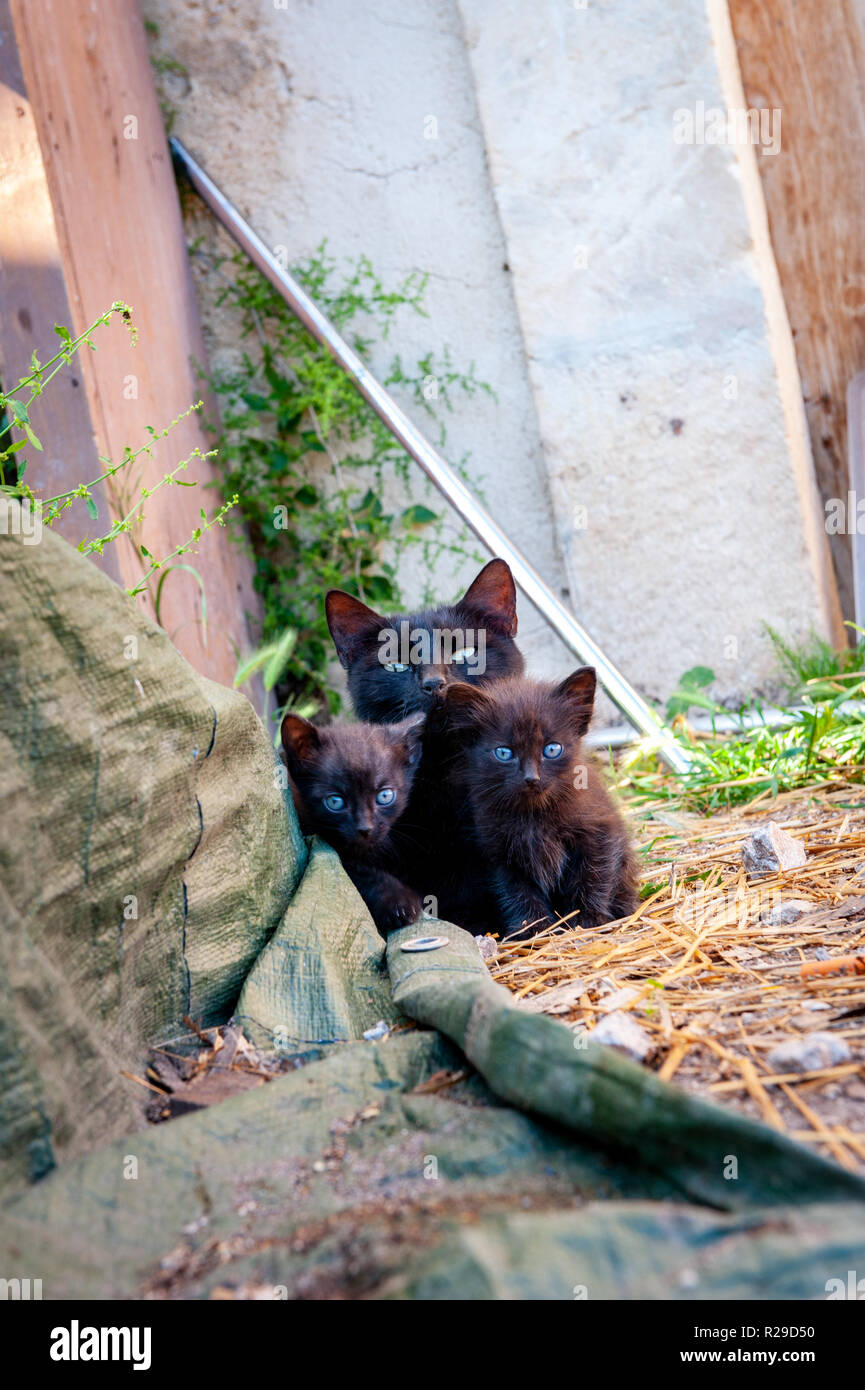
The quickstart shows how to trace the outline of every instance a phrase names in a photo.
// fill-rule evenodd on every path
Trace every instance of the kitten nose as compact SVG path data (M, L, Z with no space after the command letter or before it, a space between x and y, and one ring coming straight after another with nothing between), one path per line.
M368 823L357 825L357 834L362 838L368 838L372 832L373 826Z
M445 679L443 675L436 673L429 673L424 675L422 682L422 688L426 691L433 693L438 691L445 685Z
M524 781L531 786L536 786L539 782L539 773L535 764L529 764L525 766L524 775Z

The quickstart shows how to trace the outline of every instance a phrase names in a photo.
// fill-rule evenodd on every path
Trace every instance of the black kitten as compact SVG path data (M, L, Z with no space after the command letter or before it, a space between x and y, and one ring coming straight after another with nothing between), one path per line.
M571 924L590 927L631 914L637 904L635 866L625 826L598 773L581 753L581 741L591 717L596 686L595 669L583 666L558 685L515 679L482 688L454 684L445 698L445 717L462 745L459 774L471 812L473 832L498 905L500 926L510 935L526 935L578 910Z
M331 590L326 599L327 620L341 663L347 668L349 687L357 717L388 725L414 710L429 711L423 737L423 753L407 811L400 824L401 862L406 879L425 899L433 898L431 913L474 930L483 930L493 907L484 875L471 872L477 861L469 830L470 817L461 787L454 782L453 746L441 723L442 695L458 683L474 688L523 672L523 659L513 639L517 631L516 592L510 569L503 560L493 559L480 572L458 602L410 615L382 617L346 593Z
M400 880L401 863L393 828L407 804L420 753L423 716L417 713L399 724L388 726L361 724L318 728L297 715L286 714L280 730L295 803L304 833L319 835L339 853L342 863L363 898L379 930L385 932L417 920L423 910L420 898Z
M342 590L331 590L326 597L327 622L341 663L346 670L353 706L359 719L393 724L415 710L429 710L454 680L480 684L523 672L523 660L513 640L517 630L515 585L508 565L500 559L493 559L480 572L461 599L454 604L407 615L382 616Z

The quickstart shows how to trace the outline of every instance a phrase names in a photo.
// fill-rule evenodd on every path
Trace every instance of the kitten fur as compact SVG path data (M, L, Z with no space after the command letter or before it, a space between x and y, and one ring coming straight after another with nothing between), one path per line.
M406 808L420 756L423 715L416 713L397 724L378 726L367 723L318 727L297 715L287 714L282 722L281 737L294 800L304 834L317 834L337 851L345 868L363 898L379 930L384 933L417 920L423 911L420 898L401 878L401 858L395 828ZM388 805L379 804L376 796L388 789L394 794ZM340 797L344 805L337 810L329 809L325 800Z
M525 664L514 640L517 631L516 590L510 568L502 559L491 559L456 603L407 615L383 617L341 590L329 591L326 600L327 619L340 661L346 669L354 709L359 719L388 724L418 709L427 713L420 767L414 780L408 809L400 823L401 864L408 880L424 898L435 898L432 914L478 931L486 931L495 909L485 877L478 872L476 851L468 827L470 816L463 787L455 781L454 746L440 719L444 695L456 684L478 687L521 674ZM410 631L483 630L486 662L483 674L473 674L468 663L418 664L403 672L387 672L381 662L379 634L384 630L400 631L406 621Z
M636 869L625 826L597 771L581 752L581 741L591 718L596 686L595 669L583 666L559 684L512 679L483 688L455 684L446 694L444 713L453 735L461 746L458 777L471 813L472 832L498 908L495 925L514 937L529 935L578 910L569 925L592 927L630 914L637 906ZM502 761L502 751L510 750L512 757Z
M517 630L515 585L508 565L500 559L491 560L481 571L457 603L406 615L382 616L342 590L329 590L325 602L328 625L341 663L347 671L349 691L358 719L379 723L396 723L414 710L429 710L441 697L448 685L458 680L481 684L523 671L523 659L513 640ZM381 660L381 632L400 632L404 623L410 632L484 631L486 671L475 675L468 662L410 663L407 671L387 671Z

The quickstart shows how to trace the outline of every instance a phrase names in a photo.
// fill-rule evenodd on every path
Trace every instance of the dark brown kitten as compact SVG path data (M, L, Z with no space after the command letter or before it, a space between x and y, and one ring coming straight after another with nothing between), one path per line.
M297 715L286 714L280 732L294 799L304 834L317 834L337 851L346 870L361 894L379 930L385 932L415 921L422 913L421 898L401 881L401 858L393 828L406 808L420 753L423 714L416 714L398 724L379 726L369 724L335 725L318 728Z
M481 684L523 671L523 660L513 640L517 630L516 593L511 571L503 560L491 559L456 603L411 614L383 616L342 590L329 590L325 602L328 625L341 663L346 670L353 707L358 718L376 723L394 723L416 709L426 711L436 704L449 684L458 681Z
M428 714L423 737L423 755L400 832L406 878L425 897L435 898L433 913L475 930L485 930L492 903L483 875L479 874L464 792L454 781L453 742L441 725L442 697L455 683L480 686L523 673L523 659L514 640L517 631L516 590L511 571L502 559L488 561L458 602L406 615L383 617L350 595L335 589L326 596L327 619L341 663L346 669L353 704L357 717L387 725L418 709ZM387 642L395 636L398 650L388 650Z
M463 746L459 773L471 811L474 836L500 911L499 925L508 935L526 935L579 910L569 924L590 927L628 915L637 905L635 865L625 826L598 773L581 752L581 741L591 717L597 681L594 668L582 667L558 685L515 679L482 688L454 684L445 699L445 717Z

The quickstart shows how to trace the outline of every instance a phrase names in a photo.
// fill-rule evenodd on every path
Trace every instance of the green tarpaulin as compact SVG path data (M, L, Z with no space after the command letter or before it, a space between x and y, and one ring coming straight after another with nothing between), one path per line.
M269 740L246 699L200 678L115 586L61 540L47 533L37 545L0 535L0 859L0 1177L3 1191L0 1278L42 1278L44 1297L247 1296L419 1298L824 1298L827 1281L865 1264L865 1183L756 1122L690 1098L612 1052L575 1038L561 1023L519 1010L490 977L473 939L449 924L436 925L450 944L426 955L401 951L411 928L383 943L332 850L301 839ZM236 1016L253 1042L297 1058L296 1070L216 1106L154 1127L144 1123L145 1092L121 1074L142 1071L149 1048L182 1035L185 1013L212 1025ZM381 1019L392 1031L378 1042L362 1038Z

